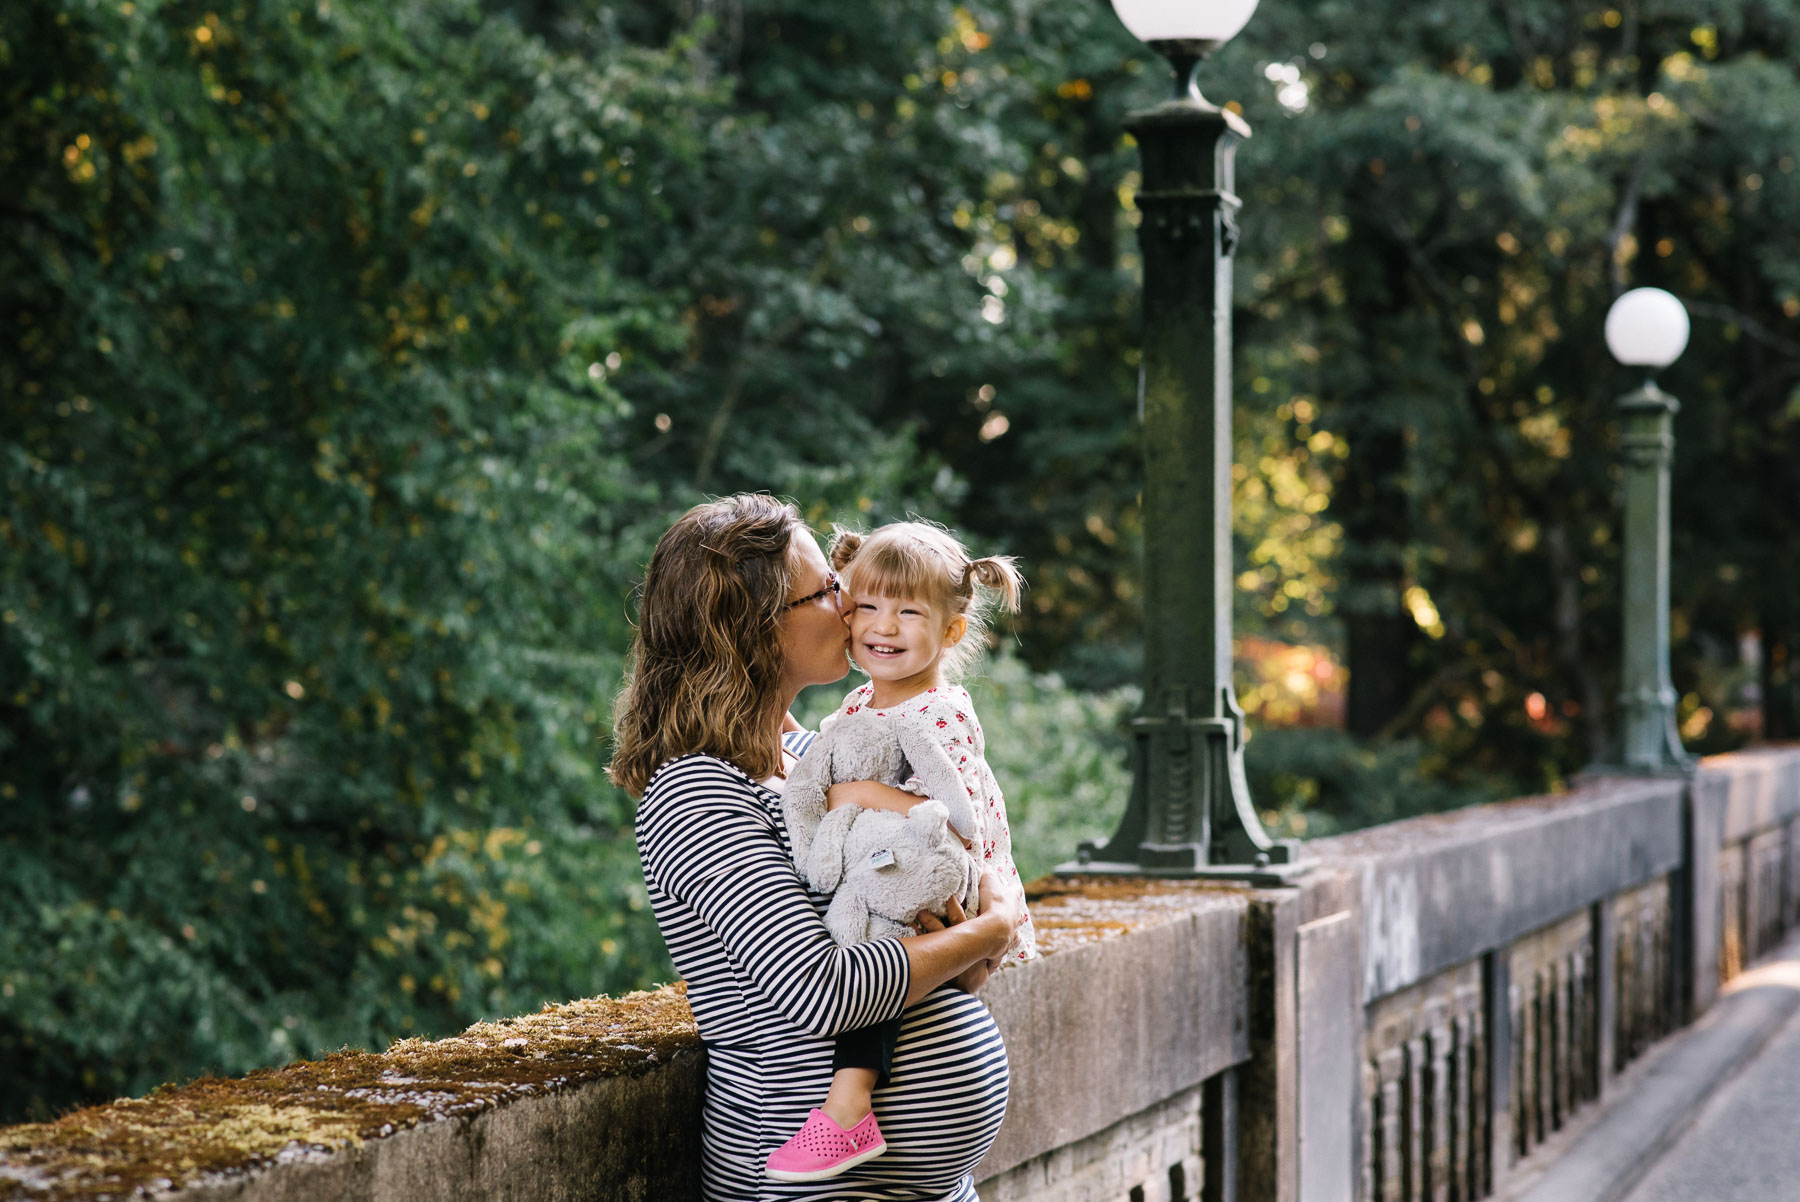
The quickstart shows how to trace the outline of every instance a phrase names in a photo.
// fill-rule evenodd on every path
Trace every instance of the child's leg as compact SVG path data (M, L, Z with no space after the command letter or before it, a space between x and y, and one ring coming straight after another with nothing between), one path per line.
M834 1074L826 1102L819 1108L847 1130L871 1111L873 1090L888 1083L902 1020L897 1016L888 1020L841 1034L836 1041L833 1060Z
M878 1074L876 1070L850 1067L835 1071L826 1099L819 1108L843 1129L850 1130L872 1111L872 1093L877 1084Z
M769 1157L765 1171L774 1179L790 1181L826 1180L884 1152L886 1145L872 1110L872 1092L887 1081L900 1028L897 1018L842 1034L836 1041L833 1060L833 1076L826 1100L810 1115L801 1129Z

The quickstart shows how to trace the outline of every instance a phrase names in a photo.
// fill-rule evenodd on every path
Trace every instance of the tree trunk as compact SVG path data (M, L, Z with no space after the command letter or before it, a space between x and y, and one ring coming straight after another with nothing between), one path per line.
M1369 738L1384 730L1407 706L1417 683L1412 657L1419 631L1403 601L1407 582L1405 554L1412 537L1410 501L1406 485L1407 431L1394 419L1394 400L1387 385L1390 339L1385 332L1390 315L1408 303L1404 259L1378 237L1364 236L1360 261L1346 264L1347 311L1357 315L1353 348L1367 366L1368 374L1339 399L1335 423L1350 448L1333 492L1333 507L1343 527L1342 586L1337 606L1345 630L1347 671L1346 724L1351 734Z

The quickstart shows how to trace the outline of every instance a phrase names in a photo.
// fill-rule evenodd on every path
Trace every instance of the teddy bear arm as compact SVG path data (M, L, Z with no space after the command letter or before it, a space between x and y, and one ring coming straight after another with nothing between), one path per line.
M846 806L827 814L819 826L805 859L796 861L802 866L803 874L814 888L822 893L840 889L847 872L846 851L855 823L866 814L858 807Z
M976 839L981 837L980 823L968 785L945 749L932 734L911 723L906 723L899 730L900 747L915 775L928 791L927 795L943 803L951 826L965 838Z
M827 909L825 920L828 931L839 945L847 947L868 941L871 937L872 915L860 894L852 888L838 889Z
M820 825L827 815L827 791L831 783L830 748L822 745L825 736L820 736L794 767L783 790L782 805L796 862L804 864L810 856L811 846Z

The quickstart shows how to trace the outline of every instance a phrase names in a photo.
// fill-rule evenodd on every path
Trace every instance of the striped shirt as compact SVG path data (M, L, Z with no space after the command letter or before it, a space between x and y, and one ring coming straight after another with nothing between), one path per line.
M951 986L940 987L905 1013L890 1083L874 1094L875 1112L889 1146L885 1154L831 1180L809 1184L777 1182L764 1177L763 1164L823 1100L830 1082L834 1034L899 1015L911 979L903 946L890 938L842 948L831 939L822 916L830 896L807 891L793 864L779 797L724 760L691 754L664 763L650 779L636 822L637 841L652 908L676 968L688 982L688 998L708 1054L702 1138L703 1194L711 1202L840 1202L977 1202L970 1172L993 1143L1005 1111L1009 1078L1004 1045L983 1003ZM786 747L800 755L811 735L789 735Z

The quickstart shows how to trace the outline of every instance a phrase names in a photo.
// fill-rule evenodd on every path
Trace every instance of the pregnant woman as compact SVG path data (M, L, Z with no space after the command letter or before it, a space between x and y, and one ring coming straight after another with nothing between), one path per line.
M788 770L811 738L787 714L801 688L843 678L849 637L837 579L795 508L763 495L741 495L690 509L660 540L647 567L630 676L615 709L612 778L641 801L636 835L649 897L708 1051L702 1145L703 1196L715 1201L864 1199L888 1202L976 1202L971 1171L995 1139L1006 1106L1008 1075L1005 1048L985 1007L971 995L1006 948L1023 913L990 872L982 875L980 915L965 919L952 901L947 928L924 916L925 933L840 948L822 922L828 896L807 892L793 864L779 794ZM764 1177L767 1156L804 1123L832 1080L833 1035L899 1015L903 1024L888 1083L874 1096L887 1146L885 1153L825 1182L783 1183ZM836 786L857 791L886 789L873 781Z

